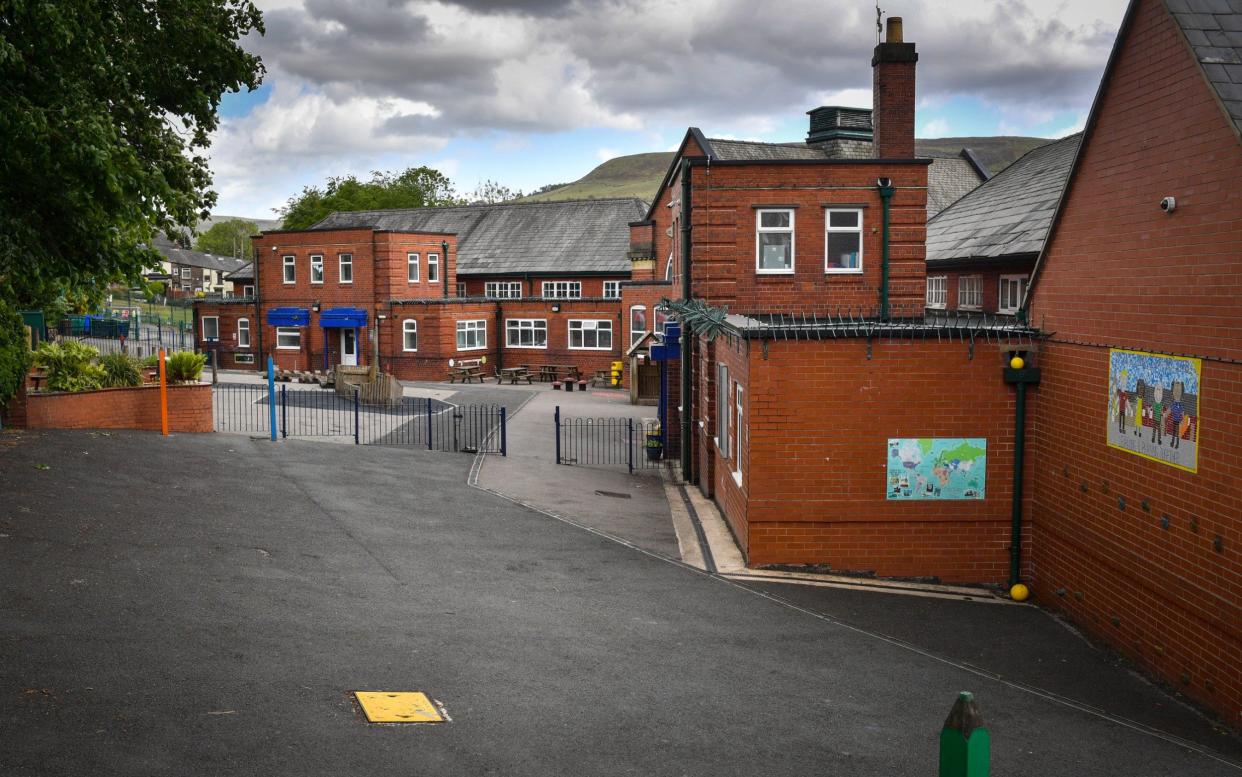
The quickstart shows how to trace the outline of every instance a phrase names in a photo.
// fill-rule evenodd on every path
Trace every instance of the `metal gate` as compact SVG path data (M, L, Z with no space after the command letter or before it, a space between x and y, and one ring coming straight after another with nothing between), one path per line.
M403 397L390 403L370 405L362 403L357 392L347 396L320 389L291 389L282 384L274 397L276 432L281 438L343 438L356 444L414 446L445 452L492 453L507 455L507 410L501 405L456 405L431 398ZM272 435L272 398L266 385L244 384L218 384L213 391L214 427L216 431Z
M626 467L631 474L637 470L658 468L663 462L664 441L658 420L623 417L602 418L578 417L563 417L559 405L554 412L557 464Z

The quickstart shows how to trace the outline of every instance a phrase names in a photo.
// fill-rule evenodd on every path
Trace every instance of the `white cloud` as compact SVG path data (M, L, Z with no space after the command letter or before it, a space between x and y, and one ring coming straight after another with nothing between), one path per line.
M920 137L931 138L945 137L950 135L951 132L949 122L943 118L936 118L924 123L919 134Z
M605 162L619 155L619 153L616 149L605 147L597 150L596 155L600 162Z

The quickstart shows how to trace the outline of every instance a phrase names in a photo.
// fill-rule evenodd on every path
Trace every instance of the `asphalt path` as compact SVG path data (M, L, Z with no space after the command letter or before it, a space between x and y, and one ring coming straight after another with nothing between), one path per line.
M992 730L994 775L1237 775L1238 769L1206 748L1190 746L825 617L811 609L613 541L465 485L472 457L412 449L263 441L235 435L51 432L0 437L0 775L528 775L922 775L935 773L937 733L958 690L974 690ZM366 724L351 699L350 690L422 690L443 704L452 722L421 727Z

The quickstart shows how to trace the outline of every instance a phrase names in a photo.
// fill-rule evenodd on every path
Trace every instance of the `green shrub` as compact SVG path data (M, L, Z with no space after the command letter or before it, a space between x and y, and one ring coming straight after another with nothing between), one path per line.
M143 376L137 359L121 352L115 352L99 358L99 363L105 373L103 385L107 387L141 386L143 382Z
M71 392L92 390L102 388L106 375L104 368L93 362L99 354L96 348L74 341L66 341L62 343L43 343L35 353L35 361L47 371L47 385L50 390Z
M159 353L152 353L141 360L141 366L145 368L158 368L159 364Z
M0 406L4 405L17 391L24 380L32 361L32 357L24 324L22 318L6 304L0 300Z
M168 380L176 382L185 382L198 381L206 362L206 355L185 351L180 351L169 355L167 361Z

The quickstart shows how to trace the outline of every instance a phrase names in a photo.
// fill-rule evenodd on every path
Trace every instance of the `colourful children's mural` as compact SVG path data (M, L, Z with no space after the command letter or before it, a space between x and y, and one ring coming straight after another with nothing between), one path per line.
M1169 356L1112 348L1110 357L1108 445L1192 472L1197 472L1197 452L1201 363L1198 359Z
M915 499L984 500L986 480L986 438L895 438L888 440L889 452L887 470L888 483L887 498L891 500Z

